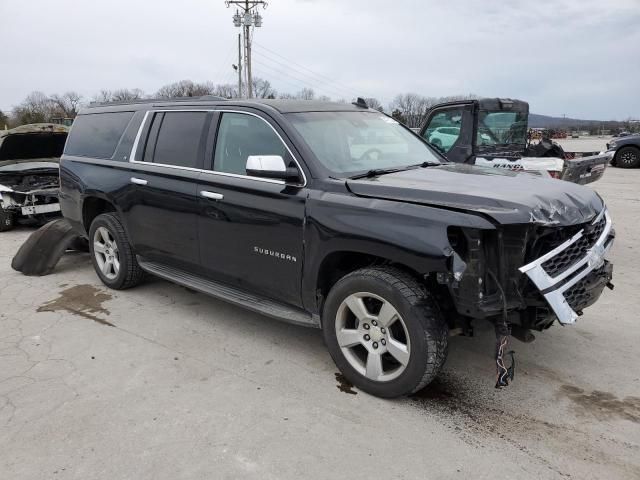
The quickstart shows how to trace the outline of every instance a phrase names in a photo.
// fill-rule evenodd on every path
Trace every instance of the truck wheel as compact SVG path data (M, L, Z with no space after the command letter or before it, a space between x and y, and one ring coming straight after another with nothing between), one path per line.
M636 168L640 166L640 150L634 147L630 146L626 146L619 149L615 156L615 160L616 166L623 168Z
M358 270L345 276L334 285L327 297L322 318L324 337L331 356L339 369L352 384L364 391L380 397L391 398L410 394L421 389L433 380L444 364L447 353L448 327L437 305L428 293L413 277L402 271L394 268L372 267Z
M15 224L15 217L13 213L5 210L0 207L0 232L8 231L14 228Z
M116 290L128 289L140 283L145 274L138 264L121 221L115 213L105 213L96 217L91 224L89 235L89 244L92 260L97 274L105 285Z

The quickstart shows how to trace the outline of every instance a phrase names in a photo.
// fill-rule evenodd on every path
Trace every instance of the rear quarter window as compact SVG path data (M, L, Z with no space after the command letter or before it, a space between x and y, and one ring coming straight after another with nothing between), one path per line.
M80 115L75 119L65 147L64 154L69 155L108 159L112 158L119 142L134 113L135 112L114 112L110 113L89 114Z

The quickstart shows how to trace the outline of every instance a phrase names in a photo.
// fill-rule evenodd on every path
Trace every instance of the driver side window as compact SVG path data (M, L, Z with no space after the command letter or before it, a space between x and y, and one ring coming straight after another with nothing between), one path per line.
M249 155L277 155L285 159L287 151L285 146L270 126L262 119L252 115L239 113L223 113L218 129L214 158L214 171L242 175L246 175L246 163Z
M463 114L463 108L453 108L436 113L430 120L425 130L422 135L429 143L435 146L442 151L446 153L454 146L460 136Z

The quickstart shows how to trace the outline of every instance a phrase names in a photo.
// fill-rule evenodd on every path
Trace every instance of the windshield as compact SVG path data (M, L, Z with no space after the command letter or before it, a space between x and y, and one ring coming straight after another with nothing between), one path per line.
M523 112L487 111L480 111L478 124L477 141L477 146L488 146L512 144L526 144L527 132L527 113Z
M400 168L425 162L439 163L439 159L420 138L391 118L380 113L363 111L364 112L312 112L287 114L287 117L309 146L320 162L330 171L339 176L377 169L387 169Z

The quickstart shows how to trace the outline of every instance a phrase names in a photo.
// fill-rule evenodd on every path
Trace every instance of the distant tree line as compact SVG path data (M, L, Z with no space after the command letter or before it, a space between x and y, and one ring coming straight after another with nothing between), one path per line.
M194 82L190 80L182 80L162 86L155 92L150 94L138 88L110 90L104 89L89 98L84 98L76 92L70 91L63 94L47 95L40 91L33 92L9 112L4 113L0 110L0 128L17 126L22 124L48 122L74 118L81 107L88 104L132 101L149 98L160 98L195 97L212 95L230 99L239 97L237 84L215 84L211 82ZM414 93L398 94L386 109L393 117L410 126L416 127L421 125L429 108L440 102L472 98L476 97L472 95L462 95L450 97L427 97ZM312 88L306 88L294 93L276 91L268 80L254 77L253 84L254 98L273 98L348 102L343 98L335 99L322 95L318 96ZM385 112L385 108L378 99L371 97L365 99L369 107Z
M159 98L194 97L212 95L230 99L239 97L237 84L215 84L211 82L194 82L190 80L183 80L162 86L155 93L148 93L138 88L110 90L103 89L88 99L72 90L62 94L47 95L39 91L33 92L9 112L0 112L0 129L29 123L58 122L74 118L82 106L94 103L126 102L149 98ZM438 97L425 96L415 93L405 93L396 95L386 109L377 98L364 98L370 107L390 114L399 121L411 127L419 127L424 123L428 110L438 103L478 98L472 94ZM342 98L334 99L323 95L319 97L312 88L306 88L294 93L276 91L268 80L260 78L253 78L253 86L254 98L315 100L345 102L355 100ZM601 128L609 129L613 132L623 129L632 130L640 125L627 122L609 121L577 126L577 129L594 130Z

